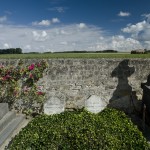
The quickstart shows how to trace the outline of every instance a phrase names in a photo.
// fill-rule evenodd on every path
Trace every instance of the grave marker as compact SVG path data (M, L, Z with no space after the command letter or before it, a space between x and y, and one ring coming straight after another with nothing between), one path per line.
M50 97L46 102L44 105L44 113L48 115L54 114L58 114L62 112L64 112L65 107L63 106L65 106L64 101L62 101L57 97Z
M92 95L90 98L85 101L85 108L89 111L93 113L98 113L102 111L102 110L106 108L107 104L107 103L98 96L96 95Z

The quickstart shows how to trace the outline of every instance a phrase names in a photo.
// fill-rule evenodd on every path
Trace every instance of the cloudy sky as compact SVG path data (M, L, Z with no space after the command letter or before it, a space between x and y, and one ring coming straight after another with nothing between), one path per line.
M91 51L100 50L112 49L120 51L129 51L132 49L145 48L150 49L150 0L0 0L0 49L7 48L15 48L19 47L23 49L23 52L44 52L49 51L54 52L58 51L87 50Z

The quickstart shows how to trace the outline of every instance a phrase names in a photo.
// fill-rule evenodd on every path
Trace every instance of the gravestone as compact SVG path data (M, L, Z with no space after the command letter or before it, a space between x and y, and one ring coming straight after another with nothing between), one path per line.
M48 115L54 114L58 114L62 112L64 112L65 106L64 101L59 99L58 97L50 97L46 102L44 105L44 113Z
M107 104L107 103L98 96L96 95L91 95L93 96L89 96L91 97L85 101L85 108L89 111L93 113L98 113L102 111L102 110L106 108Z

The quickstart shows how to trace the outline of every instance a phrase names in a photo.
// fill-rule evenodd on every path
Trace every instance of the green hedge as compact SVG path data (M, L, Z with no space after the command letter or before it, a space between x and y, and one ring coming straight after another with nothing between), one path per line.
M13 140L10 146L10 150L146 150L150 149L150 148L146 140L138 129L126 116L123 112L108 108L98 114L93 114L83 109L78 111L72 112L65 112L61 114L51 115L52 116L42 115L37 117L26 126Z

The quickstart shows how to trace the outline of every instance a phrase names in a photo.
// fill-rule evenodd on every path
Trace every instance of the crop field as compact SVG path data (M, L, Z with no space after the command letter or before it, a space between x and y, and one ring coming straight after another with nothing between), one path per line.
M2 54L0 55L0 59L41 59L58 58L150 58L150 54L138 54L122 53L44 53L40 54Z

